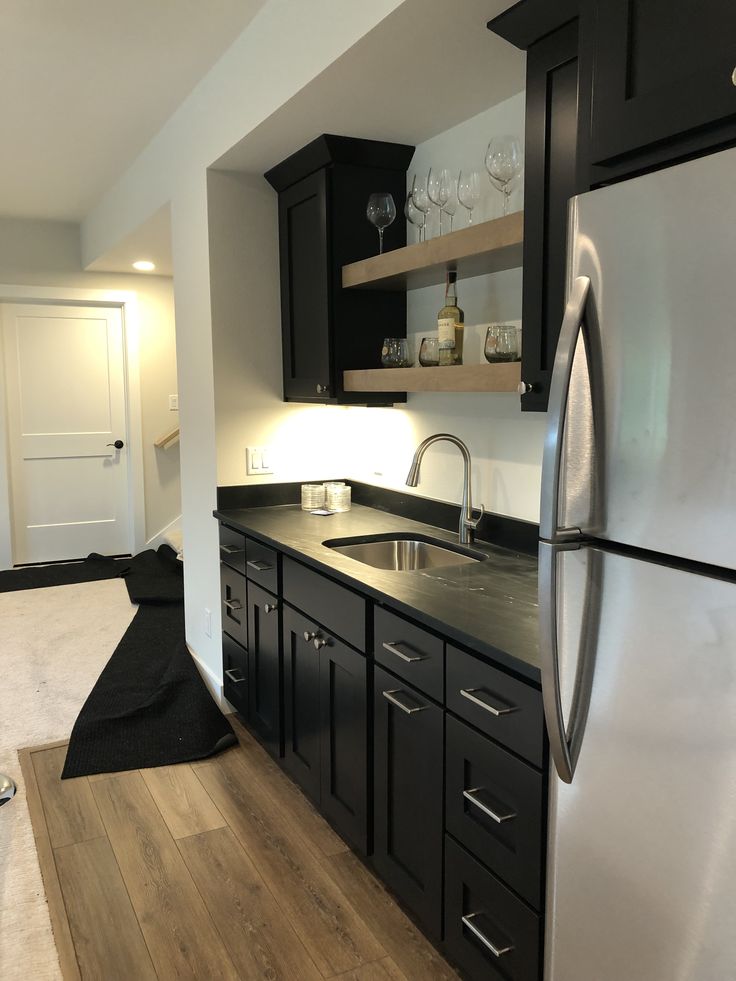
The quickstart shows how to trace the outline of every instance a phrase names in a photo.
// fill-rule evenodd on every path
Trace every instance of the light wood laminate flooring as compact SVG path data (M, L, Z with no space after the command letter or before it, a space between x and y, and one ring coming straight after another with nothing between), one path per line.
M374 877L234 717L239 745L212 759L197 763L60 781L66 747L64 743L20 751L35 837L64 977L129 981L178 978L308 981L337 977L349 981L425 981L457 977Z

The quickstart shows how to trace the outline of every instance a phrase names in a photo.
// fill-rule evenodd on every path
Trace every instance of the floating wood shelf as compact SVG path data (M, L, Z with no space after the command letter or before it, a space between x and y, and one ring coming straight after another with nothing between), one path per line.
M518 212L504 217L480 223L419 243L398 249L344 266L342 270L342 284L344 288L403 290L417 288L444 283L447 270L455 270L459 277L476 276L522 266L523 212Z
M520 362L477 364L435 367L389 368L344 371L344 391L356 392L516 392L521 379Z

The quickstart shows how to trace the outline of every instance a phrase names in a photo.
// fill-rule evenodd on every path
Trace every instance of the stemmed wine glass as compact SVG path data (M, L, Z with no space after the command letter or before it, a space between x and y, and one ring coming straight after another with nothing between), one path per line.
M513 183L521 173L523 164L521 147L518 138L506 135L494 137L490 140L485 157L485 166L493 184L503 192L503 214L508 215L508 205Z
M445 198L445 202L441 209L449 216L449 231L452 232L453 219L456 212L458 203L457 196L457 182L448 169L446 168L442 170L440 177L442 191L441 192Z
M425 241L426 239L426 221L430 210L431 204L426 188L417 183L417 176L415 175L412 182L412 186L411 195L413 203L416 209L423 213L425 217Z
M396 209L392 194L385 192L378 192L370 195L367 206L366 213L368 220L377 228L379 237L379 254L383 254L383 237L384 229L390 225L396 218Z
M436 168L430 168L427 180L427 193L430 201L438 207L439 211L439 234L442 235L442 213L449 196L449 188L446 182L443 182L442 178L446 171L444 170L438 172Z
M413 200L412 191L408 192L404 209L405 216L410 223L417 227L418 235L418 242L424 241L425 235L426 214L416 207Z
M470 171L466 172L460 171L458 178L457 194L460 204L468 210L468 225L472 224L472 212L474 208L478 203L480 198L480 174L476 171Z

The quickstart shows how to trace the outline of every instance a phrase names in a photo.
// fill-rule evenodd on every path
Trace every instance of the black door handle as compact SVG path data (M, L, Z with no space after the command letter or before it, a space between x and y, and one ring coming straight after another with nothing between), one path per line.
M123 448L124 447L124 443L122 440L118 439L113 442L115 443L109 443L105 445L109 446L113 446L118 450Z

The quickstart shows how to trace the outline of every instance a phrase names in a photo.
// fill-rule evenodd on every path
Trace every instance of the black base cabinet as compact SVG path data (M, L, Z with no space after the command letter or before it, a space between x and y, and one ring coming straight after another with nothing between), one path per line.
M284 768L314 802L319 804L321 787L320 770L320 741L321 731L320 708L320 655L313 642L319 632L316 624L285 606L283 617L284 709Z
M373 864L382 878L413 913L433 939L439 940L442 932L443 772L444 711L426 697L377 666L374 675L374 845Z
M282 753L281 731L281 649L280 645L279 604L277 598L249 581L248 588L248 632L249 636L248 677L249 701L248 721L270 753L277 758Z
M248 717L248 651L226 634L228 633L223 633L222 641L223 649L223 692L226 698L244 718Z

